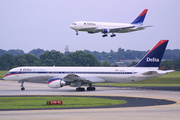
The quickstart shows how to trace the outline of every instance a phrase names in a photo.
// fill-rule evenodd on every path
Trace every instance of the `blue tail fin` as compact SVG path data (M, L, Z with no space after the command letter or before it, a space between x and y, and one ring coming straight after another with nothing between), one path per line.
M142 24L147 13L148 9L144 9L142 13L130 24Z
M165 50L168 42L168 40L160 40L154 47L154 48L147 53L135 67L159 67L160 64Z

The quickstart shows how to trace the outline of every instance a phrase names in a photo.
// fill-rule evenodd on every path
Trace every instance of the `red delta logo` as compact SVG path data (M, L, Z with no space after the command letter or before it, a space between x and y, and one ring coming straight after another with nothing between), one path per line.
M159 59L157 58L153 58L155 57L151 58L147 57L146 60L148 62L159 62Z

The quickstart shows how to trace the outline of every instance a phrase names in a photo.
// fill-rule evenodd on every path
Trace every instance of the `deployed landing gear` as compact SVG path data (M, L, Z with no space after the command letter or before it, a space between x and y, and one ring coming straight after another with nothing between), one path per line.
M76 31L76 35L78 35L78 31Z
M23 90L25 90L24 85L24 81L21 81L21 90L25 91Z
M76 91L86 91L84 90L86 89L82 88L81 87L82 84L80 80L77 80L76 83L78 87L77 89L76 87Z
M85 89L80 87L76 88L76 91L85 91Z
M103 35L101 36L103 37L107 37L109 35L105 34Z
M95 91L95 87L87 87L87 91Z
M111 37L115 37L116 35L117 34L112 34Z
M87 87L87 91L95 91L95 87L92 87L92 84L89 84L89 87Z

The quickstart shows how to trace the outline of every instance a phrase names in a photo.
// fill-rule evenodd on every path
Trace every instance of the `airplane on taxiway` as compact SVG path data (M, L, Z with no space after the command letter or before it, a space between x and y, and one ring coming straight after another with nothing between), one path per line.
M113 37L117 35L113 33L124 33L136 31L140 30L144 30L147 27L152 27L150 26L143 26L143 22L147 13L148 9L144 9L140 15L131 23L116 23L104 22L100 22L84 21L80 21L74 22L69 26L76 31L76 35L78 35L78 31L85 31L91 34L101 32L103 33L102 37L106 37L108 33L112 33L111 37Z
M84 91L85 89L81 86L86 84L90 86L86 88L88 91L93 90L91 91L95 90L95 87L91 87L93 83L123 83L139 81L147 79L161 76L173 71L174 70L170 70L164 71L158 70L158 68L160 64L165 50L168 42L168 40L160 40L154 47L154 48L149 51L136 66L132 67L32 67L28 66L22 67L17 67L12 69L6 74L3 77L4 80L16 81L21 82L21 90L25 90L24 86L24 82L29 81L45 81L47 82L49 87L52 88L60 88L64 86L68 85L72 87L77 87L75 91Z

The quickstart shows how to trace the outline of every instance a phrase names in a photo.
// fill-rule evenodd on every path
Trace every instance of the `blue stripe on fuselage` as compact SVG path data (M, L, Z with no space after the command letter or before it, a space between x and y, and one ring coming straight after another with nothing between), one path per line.
M7 74L3 76L6 76L20 74L134 74L137 72L79 72L81 71L74 72L62 71L56 72L58 71L50 72L43 72L45 71L41 72L26 72L21 71L17 72L10 72Z

